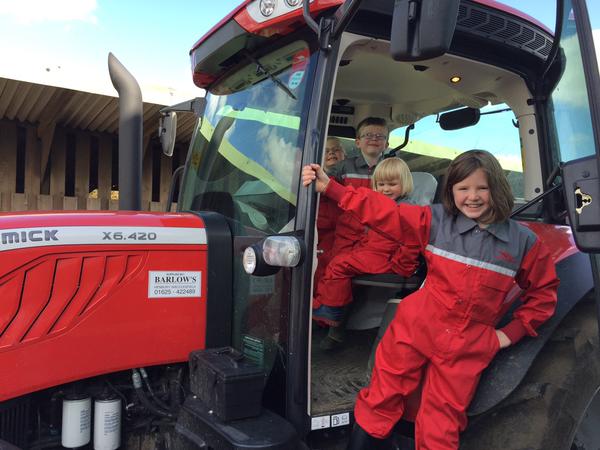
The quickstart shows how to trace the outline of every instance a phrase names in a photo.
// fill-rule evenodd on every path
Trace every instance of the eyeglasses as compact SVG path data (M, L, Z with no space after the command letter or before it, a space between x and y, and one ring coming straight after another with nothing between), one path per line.
M366 133L359 136L361 139L365 138L371 140L385 140L387 139L387 135L383 134Z

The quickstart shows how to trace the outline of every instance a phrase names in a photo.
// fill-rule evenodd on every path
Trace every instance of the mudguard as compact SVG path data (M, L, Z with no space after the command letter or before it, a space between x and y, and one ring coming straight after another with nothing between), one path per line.
M555 314L537 330L538 336L534 338L526 337L516 345L500 351L496 357L482 375L477 391L468 411L468 415L472 416L484 413L496 405L510 394L521 382L535 359L561 321L568 313L594 286L589 255L576 251L570 232L563 227L554 227L550 225L538 224L526 224L549 246L556 258L556 269L560 282L558 290L558 301ZM502 321L500 327L506 322ZM509 311L508 316L513 312Z

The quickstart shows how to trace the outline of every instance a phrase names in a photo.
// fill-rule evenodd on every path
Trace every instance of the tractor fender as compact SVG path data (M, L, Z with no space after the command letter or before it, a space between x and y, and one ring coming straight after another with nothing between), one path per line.
M496 357L483 373L479 383L478 388L468 410L468 415L473 416L484 413L499 403L511 393L521 382L535 359L561 321L567 314L594 286L589 255L577 252L559 261L556 265L556 270L560 283L558 290L558 300L555 314L537 330L538 336L534 338L526 337L516 345L500 351ZM511 315L512 311L507 314Z

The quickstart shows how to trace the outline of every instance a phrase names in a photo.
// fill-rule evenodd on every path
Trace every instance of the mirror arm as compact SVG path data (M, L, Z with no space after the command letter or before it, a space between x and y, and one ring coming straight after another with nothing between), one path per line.
M303 16L308 26L319 36L320 36L320 27L310 14L309 4L309 0L303 2Z
M563 15L564 7L564 0L558 0L556 6L557 9L556 14L556 20L553 45L551 49L550 53L546 61L546 66L539 80L544 80L549 70L556 58L560 48L560 41L562 34Z
M405 132L404 141L398 146L393 149L386 155L383 157L386 158L395 157L397 152L407 146L409 142L409 139L410 131L415 128L415 124L411 124L406 128Z
M559 163L552 171L549 175L546 181L546 186L551 186L554 181L559 174L561 174L562 168L562 167Z
M175 191L175 187L179 181L180 184L180 179L185 168L185 166L183 165L177 168L173 173L172 177L166 205L166 212L170 212L173 201ZM179 192L181 192L181 188L180 186Z
M480 115L487 115L499 113L503 112L512 111L512 109L510 108L502 108L504 109L500 109L491 111L484 112L480 112Z
M354 15L363 0L350 0L346 2L340 7L336 11L334 18L328 17L322 17L318 23L310 16L309 1L307 0L303 2L303 17L309 27L318 37L321 50L330 50L332 46L331 42L339 38L345 28Z
M162 107L159 111L162 116L166 115L170 112L193 112L196 116L200 117L203 113L205 109L206 105L206 99L203 97L198 97L193 99L179 103L175 105Z
M553 90L561 77L550 76L551 69L557 64L559 64L561 59L559 55L561 51L561 47L560 42L561 40L564 15L564 0L557 0L556 7L556 21L552 47L551 48L541 75L536 78L532 87L533 98L527 100L528 105L534 105L538 106L541 102L546 102L548 96Z
M338 8L335 14L335 22L332 34L332 40L337 40L345 29L353 17L360 6L363 0L350 0L344 2L342 6Z

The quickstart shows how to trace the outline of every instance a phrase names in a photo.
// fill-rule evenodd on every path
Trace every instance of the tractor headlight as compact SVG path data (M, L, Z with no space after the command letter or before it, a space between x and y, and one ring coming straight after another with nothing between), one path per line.
M266 263L272 266L289 267L295 267L300 262L301 256L301 248L299 240L292 236L273 236L265 239L263 243L263 256Z
M270 236L257 243L247 247L244 251L242 261L245 272L257 276L264 276L276 273L280 267L295 267L301 263L303 254L302 247L299 239L293 236Z
M260 11L263 16L268 17L272 15L275 9L276 4L276 0L260 0L259 7Z

